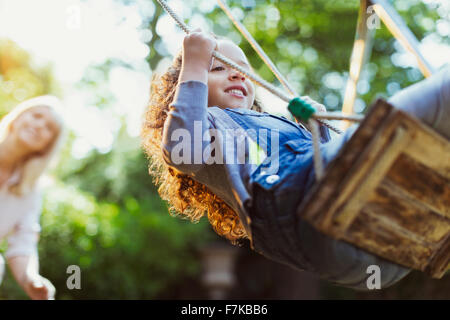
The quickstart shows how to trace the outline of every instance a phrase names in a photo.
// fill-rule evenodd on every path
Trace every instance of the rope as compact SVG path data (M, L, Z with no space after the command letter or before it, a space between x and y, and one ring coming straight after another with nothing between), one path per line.
M320 119L339 120L349 120L353 121L358 122L362 121L364 117L360 115L350 115L334 114L318 112L316 112L313 117L317 120Z
M332 130L339 134L341 134L344 132L339 129L335 127L329 123L325 121L321 120L322 119L328 119L330 118L323 117L320 119L316 117L317 112L315 112L313 116L318 122ZM319 103L308 96L302 96L301 98L305 101L310 104L317 110L325 109L326 110L325 106ZM327 113L325 114L329 115L331 114Z
M324 175L324 171L320 147L319 134L319 130L317 121L311 118L308 122L309 126L310 126L313 140L314 158L313 157L314 162L314 166L316 178L317 181L321 180Z
M265 53L256 41L247 30L244 25L243 25L232 15L231 10L224 1L218 0L218 3L221 7L224 12L225 12L236 27L246 39L261 58L280 82L287 90L291 95L298 96L293 88L278 70L275 65L271 60Z
M163 0L157 0L158 2L163 8L177 23L182 30L187 34L191 33L190 32L190 30L182 21Z

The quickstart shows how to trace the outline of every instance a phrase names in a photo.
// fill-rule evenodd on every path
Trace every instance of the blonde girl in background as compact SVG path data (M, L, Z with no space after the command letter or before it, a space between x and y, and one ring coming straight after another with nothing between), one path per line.
M63 123L60 116L56 111L60 104L59 100L52 96L42 96L25 101L16 107L0 121L0 240L7 239L8 245L4 259L0 254L0 284L7 263L17 282L31 299L54 299L55 289L51 282L39 274L39 263L37 245L41 228L39 221L41 210L42 197L38 184L39 179L48 167L60 144L63 131Z

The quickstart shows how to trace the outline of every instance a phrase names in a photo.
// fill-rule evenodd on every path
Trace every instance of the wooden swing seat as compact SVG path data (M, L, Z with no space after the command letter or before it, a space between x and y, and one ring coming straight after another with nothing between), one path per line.
M450 142L430 128L405 112L395 108L382 99L378 99L372 106L368 114L353 135L326 169L324 177L314 185L298 209L297 214L305 219L321 232L334 238L348 242L367 251L406 267L422 271L435 278L441 278L450 266Z

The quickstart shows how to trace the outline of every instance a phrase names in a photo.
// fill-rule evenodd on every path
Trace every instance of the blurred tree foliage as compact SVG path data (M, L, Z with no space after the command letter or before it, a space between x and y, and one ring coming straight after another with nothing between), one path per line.
M170 216L147 172L148 161L141 150L139 140L128 136L124 120L110 152L93 151L82 159L74 158L71 152L75 134L69 131L67 142L63 147L59 156L59 163L52 171L52 181L45 191L43 211L41 220L42 230L39 246L41 273L52 281L56 288L58 299L150 299L160 296L171 297L170 289L186 279L194 277L200 273L200 260L196 249L214 236L205 221L195 224ZM4 115L22 100L38 95L51 93L52 74L50 68L43 70L34 67L28 54L10 40L0 42L6 45L7 50L1 50L0 63L3 67L1 88L0 109ZM106 91L99 95L98 83L91 83L89 77L84 77L79 86L84 90L91 91L96 98L95 105L102 108L109 108L114 95ZM0 299L27 298L9 273L0 287ZM69 265L78 265L81 269L81 290L68 290L66 283L69 276L66 271ZM107 61L104 66L91 66L85 73L97 68L106 71L106 82L109 67L123 64L119 61ZM22 97L14 92L22 87L30 88L30 84L37 89ZM0 245L0 253L6 249L6 240Z
M232 9L233 15L241 21L282 73L294 87L300 95L308 95L326 105L328 110L340 110L348 74L350 57L355 35L359 6L359 0L334 1L322 0L230 0L226 2ZM376 30L371 57L363 70L358 88L357 112L364 112L369 104L378 96L388 97L403 88L424 78L417 68L409 66L403 55L404 50L381 22L381 28ZM187 19L188 26L192 19L196 26L203 17L210 31L233 40L243 49L253 67L260 76L276 85L280 84L245 39L240 34L222 10L217 6L213 9L202 0L194 0L184 3L183 9L176 12ZM437 21L448 26L450 14L443 4L434 3L430 0L428 6L422 1L395 0L391 2L418 40L432 35L434 42L450 44L450 37L443 32L437 32ZM167 55L163 39L152 37L149 62L153 67ZM158 34L154 18L148 26L154 35ZM154 17L161 11L156 11Z
M28 53L11 40L0 38L0 118L16 105L20 102L29 98L47 93L55 90L55 84L53 80L50 67L48 66L38 68L34 66L31 58Z
M359 6L359 0L341 1L315 0L258 0L254 1L227 1L228 5L233 8L234 15L239 18L251 34L290 82L300 95L307 95L324 103L329 110L340 110L349 68L349 61L355 35ZM372 53L369 62L363 70L358 90L361 105L356 110L360 112L378 96L388 97L400 89L424 78L418 69L401 65L398 53L404 50L381 22L381 28L376 30ZM436 10L431 10L421 1L411 1L397 0L392 2L408 26L419 40L436 31L436 21L449 17L440 17ZM207 15L213 31L218 34L225 35L238 42L259 74L267 80L278 84L277 80L248 43L238 32L219 7ZM437 40L450 44L449 37L436 36Z

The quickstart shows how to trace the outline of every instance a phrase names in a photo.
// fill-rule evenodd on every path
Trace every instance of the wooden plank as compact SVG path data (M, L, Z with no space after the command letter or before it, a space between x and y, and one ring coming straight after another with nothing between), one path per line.
M433 211L450 219L450 179L444 177L433 170L412 158L406 154L402 154L394 164L392 168L387 174L387 178L405 193L410 197L410 201L420 201ZM431 157L440 157L440 154L430 154ZM413 147L411 144L408 149Z
M314 224L319 224L328 211L334 200L342 190L341 186L348 172L353 166L359 156L369 143L378 127L382 124L389 115L393 107L379 99L370 110L368 114L352 137L341 150L334 161L329 164L325 172L325 177L313 186L297 210L297 214Z
M356 88L361 72L362 68L370 56L372 48L373 37L375 32L375 28L368 30L367 23L369 16L368 12L369 0L360 0L360 7L358 16L357 27L350 61L349 76L347 81L342 109L342 112L346 114L354 114L354 102L357 94L356 92ZM347 128L351 125L351 121L343 121L343 127Z
M330 230L335 237L342 239L368 251L407 267L425 271L433 256L450 236L450 224L448 220L425 207L419 202L412 202L408 199L403 199L393 192L393 184L383 181L371 199L366 203L345 233L334 230Z
M448 140L429 127L418 121L417 119L402 111L398 110L397 113L397 117L401 117L404 124L410 126L414 132L414 139L415 143L410 146L405 152L406 154L430 168L447 179L450 179L450 161L449 156L444 156L450 154L450 144Z
M357 172L351 174L352 176L346 186L345 191L341 193L339 197L334 204L340 208L337 209L331 208L335 213L329 218L333 219L333 228L339 228L344 232L352 222L376 187L381 181L396 159L398 155L408 144L410 139L406 130L401 127L397 127L392 135L378 136L374 139L374 145L371 145L367 153L360 158L361 166L356 166Z
M388 179L384 179L373 194L364 207L365 210L386 218L391 222L393 230L397 230L401 233L406 234L416 242L431 246L441 243L450 233L450 220L444 217L437 212L432 210L419 201L408 196L405 191L400 188Z
M409 138L401 139L395 142L396 146L392 148L389 147L393 140L395 130L400 127L402 118L397 117L395 109L391 109L390 115L386 118L374 128L368 128L372 130L370 141L365 141L364 145L359 144L359 153L354 155L355 159L353 165L347 169L341 166L335 171L345 170L340 178L338 188L332 200L323 210L321 221L316 221L318 227L322 229L335 228L339 228L343 230L350 224L352 219L358 213L353 209L344 209L348 201L355 201L361 203L365 200L360 190L362 185L367 183L374 188L376 184L375 179L380 182L383 174L379 171L377 175L370 175L373 166L387 150L391 150L389 156L391 163L395 158L395 154L409 143ZM358 140L362 137L356 132L353 140ZM370 193L370 188L364 187L366 196ZM335 219L340 214L345 216L341 219ZM345 152L352 152L345 145ZM389 165L386 165L384 169L388 169ZM399 148L401 143L403 147ZM359 192L358 196L354 195ZM366 182L372 180L374 182ZM340 158L338 162L342 161Z
M443 244L440 248L434 255L427 266L424 272L430 273L432 277L437 278L441 278L445 273L448 265L450 267L450 233L447 238L443 243Z
M378 100L353 136L342 149L334 161L326 168L325 177L314 186L299 207L297 213L320 231L334 238L343 240L399 264L425 272L434 277L441 277L449 264L450 254L450 222L448 213L450 198L449 173L450 143L425 125L383 101Z
M406 267L413 268L423 271L432 254L432 248L414 240L410 237L406 237L395 232L390 221L383 220L374 213L370 212L370 208L365 207L354 221L346 233L343 239L356 246L395 262Z

